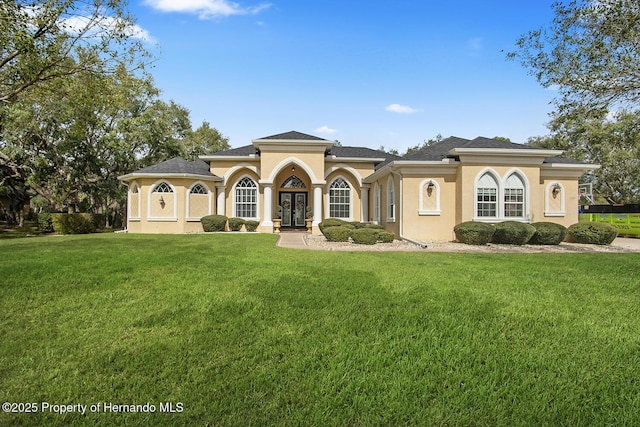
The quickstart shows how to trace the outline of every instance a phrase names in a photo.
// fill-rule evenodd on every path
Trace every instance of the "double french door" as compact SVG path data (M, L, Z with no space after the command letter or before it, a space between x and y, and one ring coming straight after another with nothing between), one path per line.
M282 227L305 227L305 216L307 204L307 193L293 192L281 192L279 196L279 203L282 208Z

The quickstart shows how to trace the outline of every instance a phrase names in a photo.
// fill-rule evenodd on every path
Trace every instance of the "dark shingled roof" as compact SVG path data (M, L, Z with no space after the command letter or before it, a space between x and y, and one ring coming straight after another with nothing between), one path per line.
M452 150L458 148L496 149L513 149L520 150L524 149L531 150L541 150L543 148L482 137L471 140L452 136L430 146L421 149L413 153L402 158L402 160L433 161L440 161L450 156L448 153ZM544 160L544 163L565 163L580 164L581 162L559 157L549 157Z
M132 172L135 174L183 174L200 175L209 177L214 176L210 171L208 163L201 160L190 162L180 157L176 157L169 160Z
M252 154L256 154L258 152L256 148L252 145L248 145L240 147L210 154L214 156L248 156Z
M288 132L261 138L258 139L265 140L308 140L323 141L327 141L327 140L316 136L310 135L295 131Z
M367 159L368 158L386 159L375 166L376 170L388 163L392 161L400 159L400 157L396 155L379 150L376 150L364 147L333 146L327 155L335 155L336 157L359 158Z

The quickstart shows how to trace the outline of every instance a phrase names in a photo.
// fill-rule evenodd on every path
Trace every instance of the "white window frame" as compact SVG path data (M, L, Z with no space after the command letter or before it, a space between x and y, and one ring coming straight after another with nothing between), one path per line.
M522 173L517 170L510 170L505 176L502 186L502 210L503 216L506 220L519 221L528 220L529 217L528 212L528 196L529 192L526 178ZM520 182L522 186L522 216L507 216L506 207L507 203L506 199L507 195L507 190L520 189L512 186L508 186L507 183L511 177L516 177Z
M236 182L232 187L232 216L241 218L247 220L259 220L260 204L260 194L258 181L250 175L247 174L240 176ZM255 203L256 207L256 211L255 209L256 216L254 217L237 216L237 198L236 191L240 182L246 178L250 179L255 185L256 196L255 194L256 201ZM248 186L244 188L249 188Z
M147 209L148 213L147 218L148 221L167 222L174 222L178 220L177 215L177 192L175 187L166 179L162 179L157 181L149 188L148 197ZM165 195L172 195L173 199L173 216L163 217L155 217L151 215L152 207L152 196L155 192L156 188L162 184L163 183L168 185L172 191L171 193L162 193L163 200Z
M386 211L387 215L386 222L392 223L396 221L396 202L395 185L392 174L387 178L387 207Z
M203 187L207 192L208 198L207 204L208 203L208 211L207 215L212 215L212 193L209 187L205 183L198 181L192 184L189 188L186 194L186 214L185 212L186 221L193 222L200 221L201 218L195 217L190 216L190 197L192 193L193 188L199 185Z
M128 220L133 221L141 221L141 189L137 182L138 181L133 181L129 186L128 209ZM137 208L138 216L131 216L131 194L138 194L137 203ZM133 191L134 188L137 191Z
M330 215L331 211L331 191L333 186L338 180L342 180L346 184L349 191L349 212L348 217L336 217L348 221L353 221L353 215L354 203L353 199L354 195L354 190L352 185L346 177L339 175L334 178L327 187L327 191L326 218L333 217Z
M545 190L545 208L544 217L566 217L565 198L566 190L564 186L558 181L548 183ZM551 211L550 202L553 195L552 193L553 189L556 185L560 187L560 191L556 197L560 197L560 211Z

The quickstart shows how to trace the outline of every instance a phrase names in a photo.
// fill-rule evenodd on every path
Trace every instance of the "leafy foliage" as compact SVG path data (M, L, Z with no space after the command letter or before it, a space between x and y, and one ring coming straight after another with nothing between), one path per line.
M498 244L523 245L527 243L535 233L536 229L532 225L515 221L505 221L495 225L495 231L492 237L491 241Z
M379 235L376 229L359 228L355 228L351 233L351 237L354 243L359 244L374 245L378 241Z
M63 234L86 234L96 232L96 224L97 220L90 214L82 213L65 214L61 213L55 213L51 215L53 228L56 233Z
M259 224L259 221L253 220L249 220L244 223L246 231L249 232L255 232Z
M609 224L594 222L572 224L568 229L568 233L570 240L577 243L603 245L607 245L611 244L618 234L618 229Z
M327 218L320 222L318 226L321 232L324 234L325 227L326 228L336 226L340 226L348 224L348 222L344 220L337 218Z
M323 233L327 241L334 242L347 242L351 236L351 234L354 230L352 228L344 226L330 226L324 228Z
M541 245L559 245L565 238L567 234L567 228L560 224L548 222L539 222L530 224L536 229L534 234L529 241L530 244Z
M454 228L454 232L458 241L462 243L473 245L485 245L490 242L495 231L495 227L493 225L479 222L469 221L458 224Z
M378 230L377 232L378 238L381 243L391 243L395 240L395 236L393 233L382 230Z
M245 223L245 220L242 218L233 217L228 219L228 223L230 231L240 231L240 230Z
M228 218L223 215L210 215L201 218L201 223L205 232L220 232L225 231L226 226Z

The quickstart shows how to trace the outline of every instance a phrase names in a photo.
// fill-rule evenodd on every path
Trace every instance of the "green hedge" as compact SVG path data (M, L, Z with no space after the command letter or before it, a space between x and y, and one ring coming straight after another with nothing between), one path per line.
M320 230L324 235L324 230L329 227L340 226L350 224L346 221L338 218L327 218L318 224Z
M86 234L95 232L97 228L95 224L99 221L95 219L94 214L82 213L75 213L69 214L59 213L50 214L54 232L61 234Z
M454 228L454 232L458 241L462 243L473 245L485 245L490 242L495 231L495 227L493 225L479 222L469 221L458 224Z
M572 224L567 230L569 235L570 241L578 243L602 245L607 245L611 244L618 234L618 230L613 226L608 224L595 222Z
M353 221L348 224L350 224L356 229L360 229L365 228L367 224L362 222L357 221Z
M378 230L377 235L378 233L378 238L381 243L391 243L395 240L395 236L393 233L381 230Z
M344 226L333 226L325 228L323 233L327 241L334 242L347 242L353 230L352 228Z
M225 215L210 215L201 218L201 223L205 232L218 232L225 231L225 227L228 219Z
M52 221L52 214L48 212L44 212L37 214L37 220L38 230L43 233L53 233L54 229Z
M259 224L259 221L253 220L249 220L245 222L245 228L247 232L255 232Z
M374 224L368 223L370 224L366 224L364 228L370 229L385 230L385 227L379 224Z
M351 233L351 237L354 243L360 244L373 245L377 242L379 237L378 235L378 231L374 229L359 228L352 231Z
M536 232L536 228L529 224L515 221L505 221L495 225L495 230L491 242L498 244L519 245L525 245Z
M567 233L567 229L564 225L548 222L538 222L531 224L536 230L529 242L530 244L541 245L559 245L566 237Z
M245 223L245 220L241 218L233 217L228 219L228 223L230 231L240 231L242 227Z

